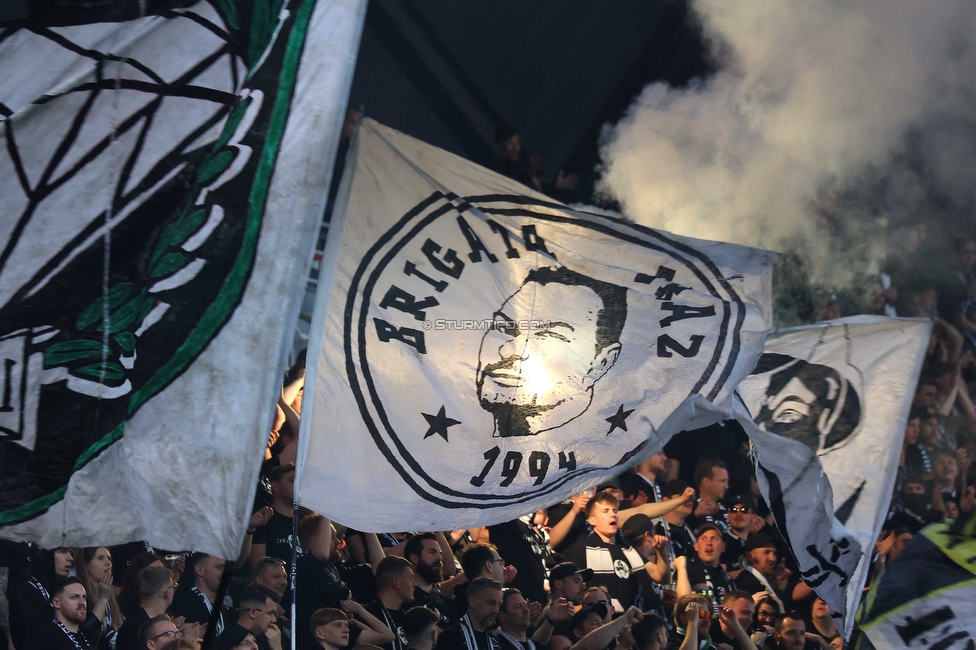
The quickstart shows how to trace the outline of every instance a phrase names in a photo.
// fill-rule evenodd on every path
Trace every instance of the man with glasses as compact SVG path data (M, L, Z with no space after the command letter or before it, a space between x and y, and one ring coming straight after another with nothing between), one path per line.
M217 638L226 640L232 636L240 636L240 630L250 630L255 636L255 640L259 650L282 650L282 634L277 624L277 608L279 599L277 594L269 588L259 584L253 583L245 588L240 595L237 621L235 625L231 625Z
M494 545L482 543L477 543L468 547L461 556L461 563L462 571L467 579L469 584L479 578L487 578L498 582L503 585L512 581L517 573L515 567L510 565L506 566ZM458 615L463 615L467 608L467 585L461 584L455 588L454 608Z
M143 623L139 630L139 636L142 650L158 650L164 645L173 639L184 638L183 634L177 627L170 616L166 614L160 614Z
M137 589L139 596L139 606L126 619L119 631L116 644L116 650L142 650L146 647L140 643L139 631L143 624L153 618L166 613L167 609L172 605L175 591L175 587L170 570L162 566L150 565L139 572L137 579Z
M746 567L745 554L745 546L755 518L755 503L751 495L738 495L730 501L732 505L728 512L729 529L723 533L722 538L726 548L721 555L720 562L729 572Z

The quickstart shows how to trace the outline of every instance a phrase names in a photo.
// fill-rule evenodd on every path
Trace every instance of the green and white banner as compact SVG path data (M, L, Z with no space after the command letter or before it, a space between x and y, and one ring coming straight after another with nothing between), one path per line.
M0 150L0 536L50 547L110 545L141 538L164 548L190 548L230 557L237 556L271 415L291 319L295 313L327 191L364 18L365 0L176 0L165 2L84 4L84 11L63 4L0 29L0 108L4 145Z

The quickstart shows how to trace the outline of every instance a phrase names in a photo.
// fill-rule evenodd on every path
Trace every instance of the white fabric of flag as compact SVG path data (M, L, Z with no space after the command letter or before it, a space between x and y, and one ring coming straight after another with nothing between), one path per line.
M38 542L41 546L107 546L140 539L168 549L195 549L233 559L239 553L293 321L326 196L365 13L365 0L177 0L151 3L113 2L51 5L41 16L28 14L0 30L0 115L4 140L0 160L0 537Z
M743 400L733 412L756 447L758 485L798 563L802 577L830 607L841 629L849 634L865 580L869 554L887 513L897 469L905 424L931 329L928 321L859 316L769 333L764 352L751 376L741 382L738 390Z
M299 503L360 531L441 530L506 521L558 501L653 454L675 432L727 418L735 385L754 367L768 327L772 253L744 247L675 237L609 216L570 209L507 178L366 119L352 145L325 256L308 357L313 384L305 387L296 492Z

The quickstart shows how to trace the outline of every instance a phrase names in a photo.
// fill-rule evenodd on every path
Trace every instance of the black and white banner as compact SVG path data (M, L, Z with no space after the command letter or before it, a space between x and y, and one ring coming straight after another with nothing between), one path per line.
M365 11L365 0L240 0L137 2L109 1L94 3L54 3L32 16L33 3L15 3L4 18L25 14L14 23L0 26L0 114L4 143L0 151L0 537L38 542L42 546L106 546L139 539L164 548L198 550L233 558L239 553L288 339L328 187Z
M318 296L308 359L315 386L305 386L297 491L299 503L361 530L439 530L506 521L561 499L652 454L675 432L727 418L734 388L757 362L768 323L772 253L739 246L680 238L603 215L572 210L495 173L365 119L353 146L323 265L323 289Z
M738 385L743 402L733 411L757 449L757 480L781 531L798 561L803 578L831 608L840 628L848 634L865 580L869 554L886 516L897 469L904 427L931 328L927 321L861 316L769 333L764 352L751 376Z

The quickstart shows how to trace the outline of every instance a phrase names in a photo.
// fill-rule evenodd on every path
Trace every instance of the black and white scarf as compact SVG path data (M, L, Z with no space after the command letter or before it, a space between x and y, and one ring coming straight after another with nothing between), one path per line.
M90 650L90 644L85 636L73 633L58 619L54 619L54 622L61 630L72 642L77 650ZM82 643L79 643L78 637L80 636Z
M190 590L201 599L205 605L209 613L213 613L213 606L208 597L204 594L195 586ZM221 610L218 615L215 633L219 636L224 630L223 610Z

